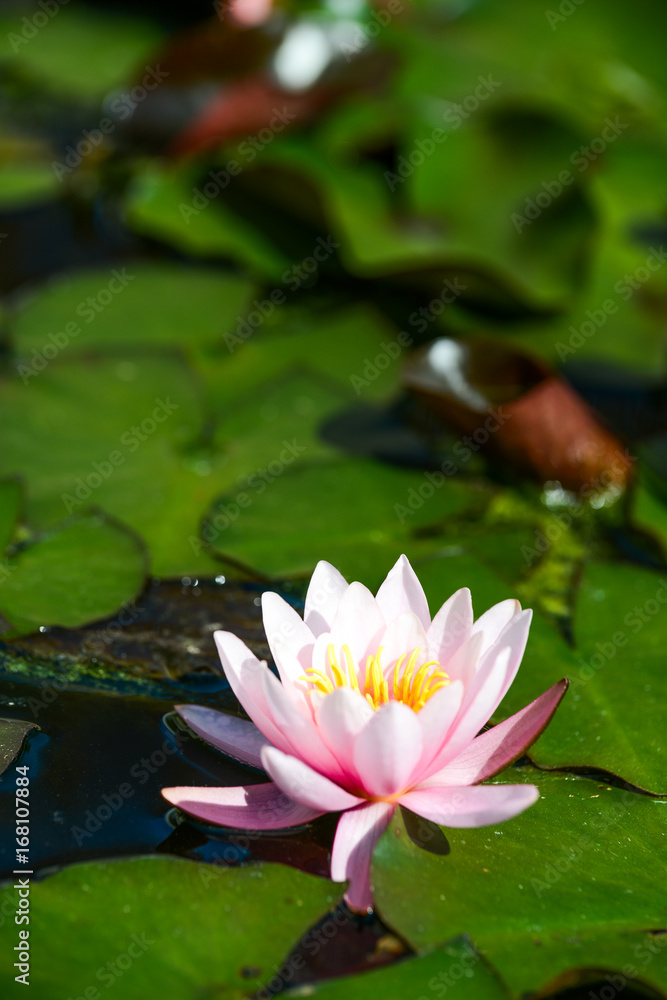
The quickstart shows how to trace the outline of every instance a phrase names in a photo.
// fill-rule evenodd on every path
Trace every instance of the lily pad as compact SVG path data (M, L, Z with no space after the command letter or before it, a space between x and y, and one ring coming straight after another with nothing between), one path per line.
M329 909L339 893L333 883L269 863L242 869L223 868L166 857L147 857L124 861L75 865L31 887L30 944L43 958L33 962L29 979L33 1000L51 1000L55 996L85 996L85 990L107 988L120 981L125 1000L143 1000L148 996L159 996L165 1000L179 1000L192 996L246 996L271 981L282 958L314 921ZM7 920L0 934L3 939L1 965L4 982L13 983L17 927ZM7 995L20 995L21 984L15 984ZM64 940L72 941L72 947L63 948Z
M135 597L143 587L147 568L144 550L139 540L124 528L98 516L87 516L21 550L6 565L7 574L0 585L0 611L19 631L31 631L42 625L59 625L73 627L107 616Z
M561 978L569 985L591 978L591 969L620 973L633 960L639 976L665 990L667 986L667 961L644 962L647 933L666 926L667 904L655 873L655 858L663 853L667 836L667 812L664 803L583 778L549 775L523 769L505 773L505 781L528 780L538 784L542 795L536 804L517 818L497 826L474 829L446 830L452 853L446 858L423 852L410 841L398 811L375 852L372 875L375 898L381 916L420 951L464 933L508 985L514 997L541 992Z
M221 347L224 335L247 313L252 285L243 277L214 270L163 263L158 264L140 262L121 267L83 271L54 280L25 303L12 323L14 348L18 356L34 364L34 354L51 357L54 343L70 357L82 351L105 350L119 354L172 345Z
M36 3L10 13L4 12L0 24L0 58L19 74L35 85L50 89L61 95L82 99L101 98L110 90L127 82L130 75L148 61L161 36L160 29L148 20L132 16L106 14L89 8L57 6L48 10Z
M19 209L53 198L60 188L50 165L37 163L10 163L0 163L0 207L3 211Z
M198 557L187 540L197 532L199 517L220 487L212 481L225 460L206 451L199 441L205 419L193 377L179 356L136 357L131 360L114 358L59 359L40 372L33 372L25 386L21 377L5 380L0 389L1 438L0 473L23 474L28 482L27 521L39 528L47 528L61 520L64 513L77 514L97 506L135 530L144 539L150 551L152 573L159 575L206 572L216 568L213 560Z
M27 734L34 728L38 728L34 722L28 722L21 720L8 719L0 718L0 774L3 773L20 752Z
M327 1000L366 1000L369 996L381 997L385 1000L404 1000L409 996L429 995L432 990L435 996L444 996L446 991L455 985L462 982L470 995L474 992L475 1000L506 1000L506 991L498 979L467 940L462 937L424 955L408 959L392 966L341 979L315 984L308 989L308 996L321 997ZM304 997L303 988L286 991L285 997Z
M438 544L419 538L419 530L466 510L474 500L483 505L484 493L460 482L449 479L437 493L423 474L380 464L352 459L321 463L309 463L285 472L231 520L233 498L225 497L206 515L205 524L211 526L210 541L212 549L224 558L231 558L275 577L288 577L310 573L319 559L332 560L347 578L378 587L385 570L404 551L413 558L431 551ZM410 520L403 514L414 495L419 506L414 518ZM431 502L424 502L417 491L424 486L432 488Z
M23 504L23 493L21 481L14 478L0 479L0 557L14 537L16 526Z
M285 270L294 263L257 227L234 213L219 195L210 200L201 193L201 188L215 183L208 174L192 167L149 165L134 179L126 198L126 219L137 232L162 241L198 258L215 256L238 261L253 274L277 282ZM223 165L210 171L212 175L225 170Z

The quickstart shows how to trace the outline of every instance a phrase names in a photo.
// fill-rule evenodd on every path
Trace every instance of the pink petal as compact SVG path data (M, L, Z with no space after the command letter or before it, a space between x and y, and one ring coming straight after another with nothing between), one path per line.
M409 784L417 782L445 744L451 727L460 709L464 694L464 685L459 681L455 681L446 687L436 692L416 715L422 736L422 754Z
M395 795L405 788L422 754L422 742L421 729L416 713L402 702L390 701L379 708L359 735L354 746L353 759L365 791L371 796L384 797Z
M376 599L387 625L404 612L411 611L418 617L424 629L428 629L431 623L428 603L421 584L418 579L406 556L402 554L378 590Z
M480 669L484 666L486 659L496 657L503 648L510 647L511 651L510 659L506 673L505 682L498 700L499 705L513 681L522 659L527 642L532 616L532 610L528 609L516 615L505 627L496 641L486 653L480 663Z
M371 592L363 584L355 582L348 587L340 601L331 628L332 639L337 651L345 644L349 645L355 664L365 661L366 656L375 651L378 638L385 626L384 618Z
M539 789L532 785L479 785L453 788L440 787L416 788L401 796L399 802L420 816L442 825L455 828L477 827L502 822L519 814L535 802L539 796Z
M263 621L268 643L282 681L286 688L299 684L299 688L303 690L303 684L298 680L311 665L315 637L296 611L280 596L272 592L263 592L262 597L262 609Z
M335 881L350 881L345 897L350 907L357 910L366 911L372 907L372 894L370 880L370 866L374 847L389 823L396 807L395 803L373 802L345 812L339 819L333 846L331 864L331 878Z
M262 762L265 770L288 797L308 808L326 812L335 812L351 808L362 801L314 770L301 760L283 753L272 747L267 747L262 752Z
M484 635L483 652L487 650L497 639L504 628L521 609L520 603L513 599L508 599L493 606L476 620L472 627L473 634L480 633Z
M285 750L290 750L290 745L281 731L274 723L270 706L267 702L262 683L262 678L265 673L271 674L266 663L258 660L239 638L229 632L216 630L214 638L226 677L234 693L245 710L257 727L271 744Z
M417 647L420 651L415 664L417 668L429 660L429 652L426 634L421 622L413 612L409 611L400 614L386 629L382 638L382 649L381 660L385 679L387 679L391 688L393 677L393 668L396 661L400 656L406 654L399 675L401 677L410 653Z
M284 687L270 671L266 670L263 675L261 681L265 699L269 706L272 721L288 745L286 752L308 761L318 770L327 774L335 780L342 777L341 768L333 754L326 745L309 709L293 702L285 691Z
M194 705L178 705L174 707L180 716L194 732L213 746L243 763L261 769L260 749L267 744L266 739L252 722L202 706Z
M554 685L526 707L504 721L476 737L451 763L425 781L420 787L472 785L491 777L505 768L524 753L536 740L549 722L568 687L568 681L564 679Z
M174 787L162 789L161 793L168 802L203 821L219 825L250 830L265 830L280 829L307 823L321 815L325 811L309 809L290 799L273 783L233 787Z
M374 715L374 711L366 699L359 693L349 688L340 688L323 698L317 713L317 721L324 741L338 760L347 780L359 783L359 777L353 762L353 752L355 740L361 731Z
M479 664L484 642L484 636L480 632L470 635L456 650L448 662L442 664L451 680L460 680L466 689L476 674Z
M304 620L316 638L321 633L330 631L339 603L348 586L347 582L337 569L325 561L320 561L313 572L306 596L305 603Z
M506 647L493 663L489 663L485 671L479 670L470 686L465 690L463 704L458 717L451 728L446 741L424 774L424 778L438 771L455 758L483 727L498 704L500 693L505 681L505 670L510 658L510 649ZM469 695L472 687L474 696Z
M436 614L427 632L428 645L431 657L439 661L444 666L460 646L464 642L469 638L473 623L473 613L470 590L466 588L462 588L453 594L445 603Z

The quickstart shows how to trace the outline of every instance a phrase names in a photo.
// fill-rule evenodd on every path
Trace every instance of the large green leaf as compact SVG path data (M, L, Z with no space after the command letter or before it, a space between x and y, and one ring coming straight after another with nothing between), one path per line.
M232 558L274 576L302 575L311 572L319 558L331 561L349 578L377 587L394 561L404 551L412 558L437 549L438 541L419 538L419 529L439 522L467 508L473 500L484 503L484 493L451 478L438 492L421 473L368 461L348 459L325 463L309 463L283 473L269 486L251 496L243 509L235 506L237 498L224 496L205 519L212 528L210 540L213 549L223 557ZM411 501L420 505L413 519L406 516ZM417 492L424 489L426 501Z
M166 263L155 264L139 262L118 268L99 268L62 277L40 290L18 313L12 325L14 349L19 358L34 366L34 355L44 355L48 359L65 349L68 357L81 351L104 349L118 353L171 345L221 347L224 335L247 313L252 285L242 277L213 270Z
M145 857L122 862L77 864L31 887L30 904L30 978L31 996L36 1000L84 996L87 989L106 990L117 984L126 1000L140 1000L154 996L166 1000L185 1000L195 996L235 997L252 993L272 979L284 956L313 922L330 908L339 890L332 883L277 865L267 864L241 869L222 868L168 857ZM6 996L22 996L23 984L14 982L18 928L13 921L5 921L0 934L3 944L0 961Z
M145 552L139 540L124 528L92 514L23 549L7 562L4 577L0 583L0 611L19 631L32 631L42 625L57 625L75 627L110 615L123 604L135 598L144 585L147 567Z
M434 996L441 997L458 983L463 983L469 996L474 996L475 1000L506 1000L506 991L469 942L462 938L415 958L411 958L388 967L354 976L317 983L308 988L308 996L321 997L327 1000L365 1000L369 997L380 997L384 1000L403 1000L407 997L427 996L432 992ZM303 988L296 988L285 993L291 997L304 997Z
M147 64L161 34L158 28L146 20L132 16L112 15L86 8L60 5L56 2L52 5L35 3L10 13L4 11L0 25L0 59L7 62L12 69L35 85L50 89L61 95L78 98L82 102L102 97L114 87L138 82L130 76L139 69L139 80L149 68ZM123 105L125 113L122 117L127 117L127 107ZM154 82L152 77L149 81L153 90Z
M505 781L528 780L538 784L542 795L534 806L510 822L487 828L446 830L452 851L446 858L421 851L408 837L398 812L375 853L372 874L376 904L383 918L420 950L465 933L510 987L515 997L539 991L566 975L568 984L591 977L590 969L622 972L625 964L633 963L639 978L667 991L667 962L645 952L650 931L665 927L667 906L655 863L664 852L667 835L667 808L664 803L583 778L556 776L523 769L505 773Z
M25 384L19 376L0 383L0 420L1 426L0 473L22 473L28 482L27 520L42 528L59 521L65 513L78 513L96 505L137 531L147 543L151 556L151 570L157 575L205 572L216 564L194 552L188 538L197 534L199 517L221 487L214 482L223 460L205 451L199 441L204 418L193 377L180 358L165 354L161 357L136 356L131 361L109 358L55 361Z
M14 537L16 527L23 504L23 491L21 482L16 478L0 479L0 557Z
M126 212L129 223L140 233L163 241L195 257L222 257L238 260L252 273L278 283L284 271L293 263L259 228L237 216L225 205L220 185L216 196L213 186L217 183L210 176L221 172L221 168L211 170L209 175L189 165L182 167L152 165L144 168L134 180L128 192ZM208 186L214 197L208 199L201 190Z

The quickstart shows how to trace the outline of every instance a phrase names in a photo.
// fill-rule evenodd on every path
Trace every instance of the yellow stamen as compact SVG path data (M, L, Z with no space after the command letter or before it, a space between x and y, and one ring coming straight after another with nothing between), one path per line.
M342 647L346 659L349 677L350 679L350 685L354 690L359 691L359 687L357 675L352 658L351 652L347 644Z
M411 654L406 665L403 676L401 686L400 700L407 702L408 700L408 694L417 658L420 651L420 647L416 647Z
M406 654L402 654L396 662L394 669L393 680L393 695L395 701L400 699L399 670L405 658Z
M348 686L363 695L374 710L392 700L402 702L416 712L420 711L432 696L450 683L448 675L440 666L439 662L433 660L425 662L417 668L417 663L421 649L417 646L410 654L404 653L398 658L394 666L391 684L384 677L381 658L384 647L380 647L374 655L368 655L366 662L364 686L360 688L357 671L349 646L343 644L342 649L345 660L345 668L341 668L337 659L334 645L330 643L326 650L331 677L312 667L300 679L314 686L316 690L326 694L332 693L336 688Z

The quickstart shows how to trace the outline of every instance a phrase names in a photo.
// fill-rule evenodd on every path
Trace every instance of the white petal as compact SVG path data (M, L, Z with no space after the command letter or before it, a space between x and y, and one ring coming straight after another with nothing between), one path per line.
M320 561L313 572L306 596L304 618L306 623L316 637L323 632L329 632L331 628L339 602L348 586L347 582L335 567L325 561Z
M405 789L422 753L422 741L421 730L416 713L401 702L391 701L379 708L359 735L354 746L354 763L365 790L370 796L389 797Z
M349 646L355 663L359 664L371 653L375 652L376 644L385 626L384 618L371 592L363 584L355 582L349 586L340 600L331 629L332 638L337 652L345 643Z
M427 632L427 636L431 658L436 659L444 666L457 650L470 636L473 623L473 612L470 592L468 588L462 588L453 594L445 603L436 614Z
M239 638L230 632L216 631L214 637L225 675L235 695L253 722L271 744L285 750L290 750L290 744L273 720L272 711L266 699L262 682L263 675L270 672L266 662L258 660Z
M317 713L317 721L324 741L338 760L347 777L352 781L358 782L359 778L354 763L354 745L357 737L373 716L374 712L367 700L360 694L350 688L340 688L323 698Z
M484 635L482 654L495 642L504 628L521 610L521 605L517 600L508 599L493 606L478 618L474 623L472 627L473 634L480 633Z
M277 594L272 592L264 592L262 596L262 610L264 626L269 646L283 683L286 687L298 686L299 691L303 691L303 684L298 680L311 664L315 638L296 610Z
M431 625L428 603L421 584L418 579L406 556L402 554L378 590L376 600L383 614L387 626L403 612L412 611L420 621L425 630Z

